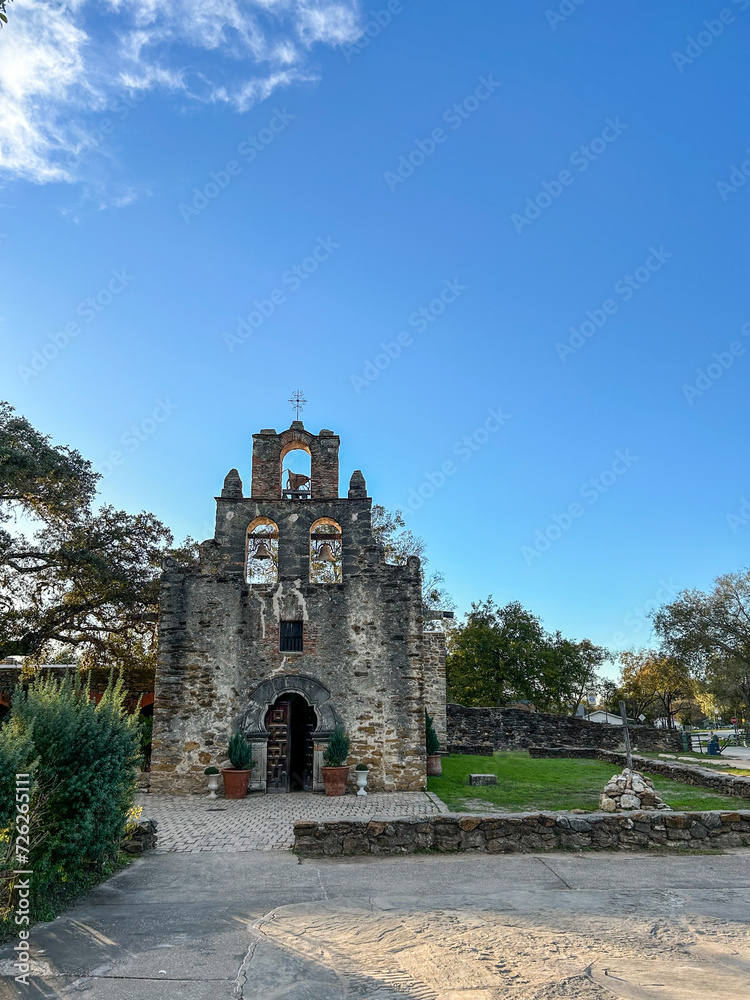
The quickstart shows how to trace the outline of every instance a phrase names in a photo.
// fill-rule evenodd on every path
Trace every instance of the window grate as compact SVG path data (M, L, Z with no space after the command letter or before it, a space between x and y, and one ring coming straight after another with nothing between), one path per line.
M291 652L303 652L303 621L282 621L280 624L280 651Z

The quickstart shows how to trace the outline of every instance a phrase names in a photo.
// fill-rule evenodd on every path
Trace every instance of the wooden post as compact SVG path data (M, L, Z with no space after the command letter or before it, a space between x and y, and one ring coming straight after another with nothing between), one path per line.
M627 758L627 765L628 769L633 770L633 765L631 745L627 720L626 707L625 701L620 701L620 711L623 725L625 745Z

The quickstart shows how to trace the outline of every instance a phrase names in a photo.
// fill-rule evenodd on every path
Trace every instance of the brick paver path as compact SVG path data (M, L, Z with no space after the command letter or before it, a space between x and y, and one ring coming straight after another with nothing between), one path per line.
M293 824L295 820L316 820L334 818L385 819L447 812L447 808L435 795L423 792L398 792L394 793L372 793L363 798L354 794L328 798L323 795L308 793L270 794L252 794L241 800L210 799L206 796L176 796L156 794L141 794L137 801L143 808L143 817L155 819L158 824L157 850L193 852L239 852L291 848L293 841Z

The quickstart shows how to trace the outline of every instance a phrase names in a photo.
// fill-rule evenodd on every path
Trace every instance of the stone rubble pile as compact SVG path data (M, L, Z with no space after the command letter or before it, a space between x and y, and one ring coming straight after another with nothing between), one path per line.
M606 785L600 797L600 808L606 812L617 812L629 810L671 810L655 790L652 780L641 773L626 767L621 774L614 775Z
M133 828L128 831L127 839L122 843L122 848L125 852L133 854L138 854L155 849L157 845L157 829L158 825L156 820L148 818L142 818Z

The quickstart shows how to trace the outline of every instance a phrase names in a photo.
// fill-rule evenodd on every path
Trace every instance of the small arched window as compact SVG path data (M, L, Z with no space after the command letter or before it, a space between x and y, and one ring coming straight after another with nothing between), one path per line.
M340 525L332 519L322 518L315 521L311 527L310 534L310 571L309 578L311 583L342 583L343 556L342 549L342 535Z
M258 517L251 522L247 531L246 556L246 581L251 584L275 584L278 579L278 555L279 535L276 523L265 517Z

